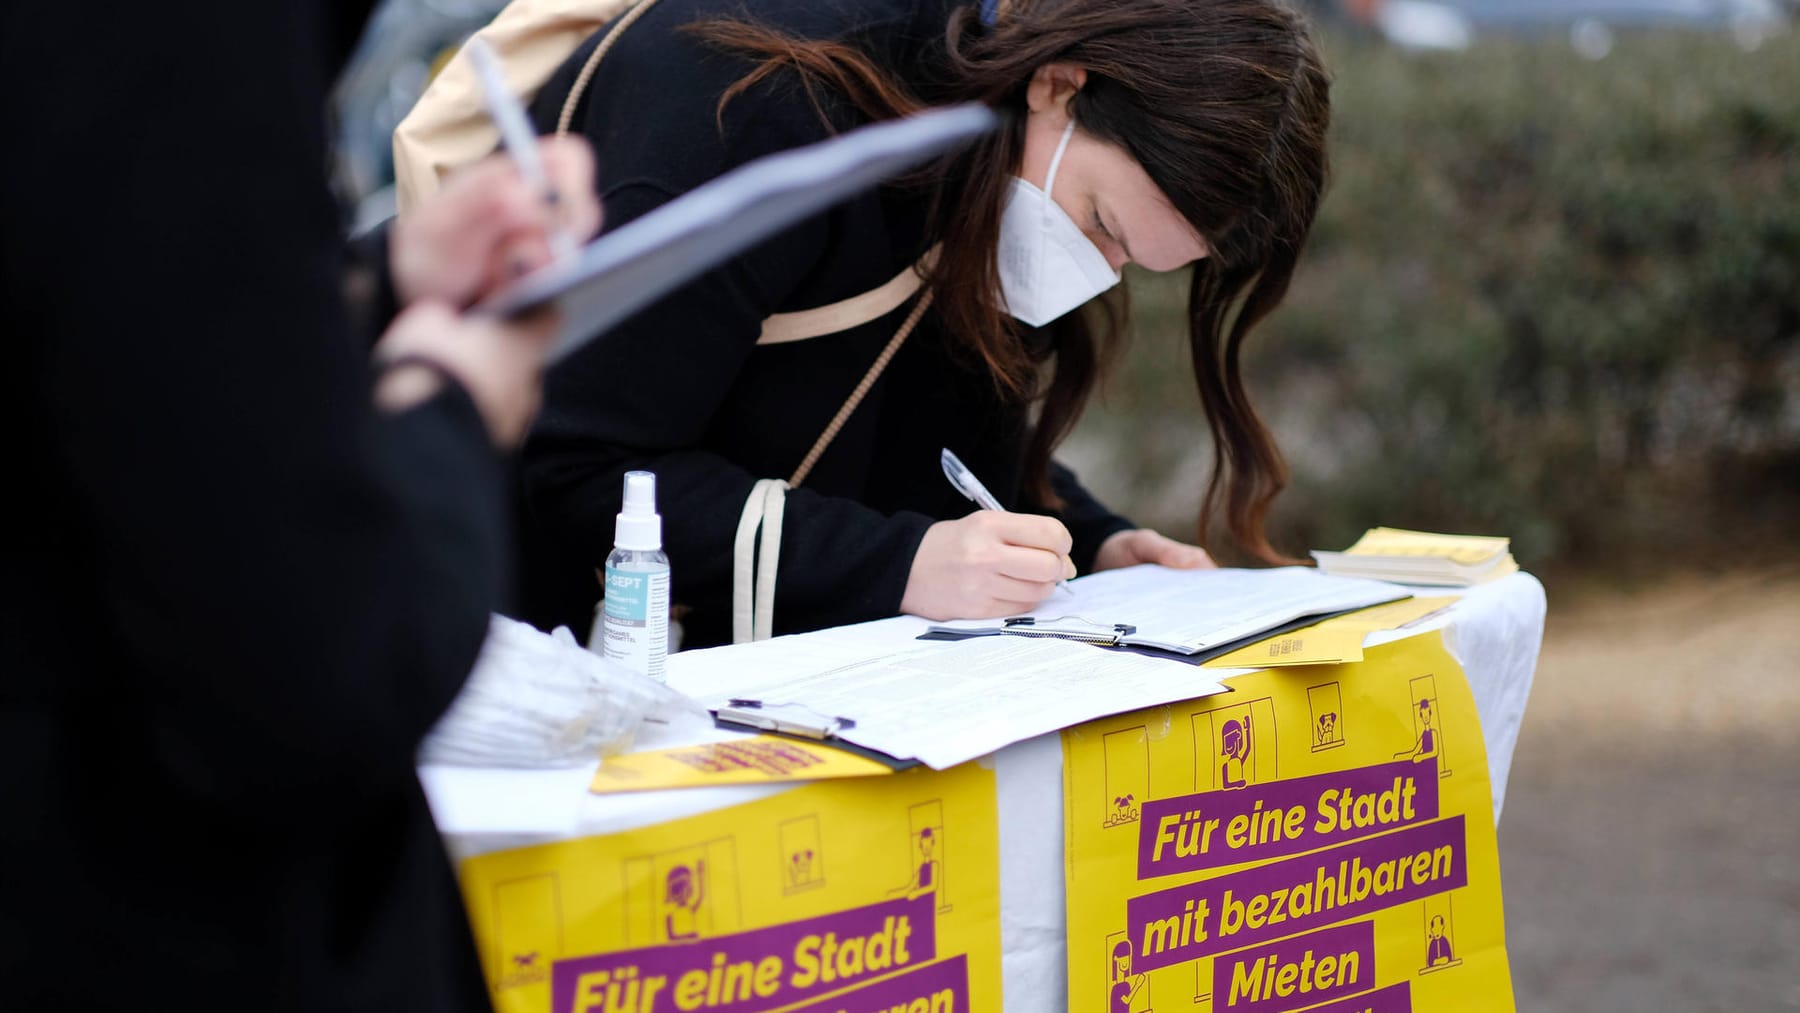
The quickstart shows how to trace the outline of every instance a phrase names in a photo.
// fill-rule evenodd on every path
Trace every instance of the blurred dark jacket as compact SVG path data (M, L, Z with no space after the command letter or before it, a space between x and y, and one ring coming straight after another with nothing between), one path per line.
M473 403L457 388L402 416L380 417L371 410L365 348L346 321L338 214L325 183L324 97L362 14L354 5L210 2L175 4L8 4L0 18L0 93L7 95L9 144L0 165L0 276L10 525L0 593L0 1008L23 1011L65 1009L466 1010L488 1005L459 895L413 771L414 747L457 691L478 649L505 565L499 471Z

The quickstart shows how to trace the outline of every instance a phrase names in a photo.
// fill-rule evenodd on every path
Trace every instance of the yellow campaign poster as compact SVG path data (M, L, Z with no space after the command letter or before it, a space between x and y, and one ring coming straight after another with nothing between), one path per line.
M1505 941L1501 885L1484 742L1467 681L1435 632L1369 649L1361 663L1273 669L1229 679L1232 692L1091 722L1064 732L1069 1004L1070 1013L1204 1010L1213 1013L1477 1013L1514 1010Z
M462 888L497 1013L660 1013L792 1011L799 1013L950 1013L1001 1008L997 817L994 774L975 762L943 772L918 769L885 777L817 782L750 803L629 831L482 855L462 863Z

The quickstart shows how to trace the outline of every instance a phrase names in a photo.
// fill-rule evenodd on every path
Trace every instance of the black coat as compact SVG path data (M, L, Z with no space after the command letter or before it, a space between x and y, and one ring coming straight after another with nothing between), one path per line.
M525 579L527 617L541 624L568 623L585 632L598 591L592 572L610 552L624 471L655 471L676 602L691 607L690 644L718 643L729 638L733 539L743 505L755 479L788 477L907 314L909 304L870 324L836 335L769 347L755 344L764 317L833 303L877 287L902 271L924 252L927 209L925 195L889 187L841 204L684 287L566 362L550 375L544 410L523 455L533 572ZM800 489L788 494L774 612L778 633L881 618L897 612L919 541L933 521L963 516L973 508L942 477L938 452L952 448L1009 508L1048 512L1020 495L1027 411L998 397L988 373L954 352L938 317L929 312ZM663 0L624 33L601 65L572 120L600 152L599 175L607 228L616 228L737 165L774 151L810 143L864 121L847 103L820 96L833 122L827 125L791 75L778 75L732 101L718 122L718 97L752 68L747 60L709 48L679 27L704 17L751 15L799 37L847 39L869 47L921 92L939 72L951 0L761 0ZM1062 468L1053 474L1080 569L1088 569L1102 539L1132 525L1101 506ZM542 127L552 126L577 72L596 42L590 40L546 86L535 110Z
M365 349L345 319L338 214L323 179L325 94L354 17L320 4L199 2L174 4L8 4L0 18L0 94L7 96L9 145L0 163L0 277L6 365L0 369L11 521L0 575L0 1008L23 1011L64 1009L475 1010L487 1005L460 898L412 768L415 745L458 690L477 650L505 563L499 471L472 403L458 389L398 418L371 411Z

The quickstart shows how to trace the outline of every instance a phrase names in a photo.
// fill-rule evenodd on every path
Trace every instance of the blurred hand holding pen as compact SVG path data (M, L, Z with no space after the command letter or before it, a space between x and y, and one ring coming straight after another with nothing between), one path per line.
M470 39L467 48L483 90L484 100L505 147L527 187L540 194L550 217L548 236L549 249L554 260L563 260L574 255L577 243L556 220L563 197L560 188L546 173L538 151L538 139L521 104L508 88L499 59L488 42L478 36Z

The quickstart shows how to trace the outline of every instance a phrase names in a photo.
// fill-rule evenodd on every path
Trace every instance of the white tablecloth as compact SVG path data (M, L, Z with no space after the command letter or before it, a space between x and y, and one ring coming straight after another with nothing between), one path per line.
M1066 979L1061 752L1059 735L1050 734L1017 743L982 761L996 769L1000 829L1003 984L1007 1010L1066 1010ZM496 771L459 768L421 768L421 778L453 859L569 837L614 833L735 805L794 789L795 785L748 786L596 796L584 792L592 767L570 771ZM1409 630L1371 634L1369 646L1440 628L1469 679L1486 739L1496 823L1500 815L1511 761L1541 645L1546 606L1542 584L1522 572L1470 590L1453 608ZM903 617L857 627L820 631L806 637L890 638L897 649L912 647L925 622ZM640 748L658 748L732 737L702 725L686 725L642 738ZM684 655L670 658L671 682L679 687ZM1421 594L1442 594L1441 589L1420 589Z

